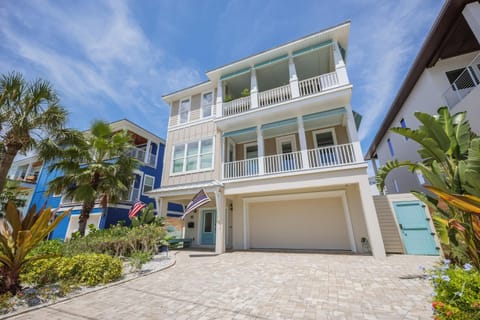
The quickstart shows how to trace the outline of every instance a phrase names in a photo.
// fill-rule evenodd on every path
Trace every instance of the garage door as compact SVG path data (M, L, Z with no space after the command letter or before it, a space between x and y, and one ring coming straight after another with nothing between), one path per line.
M350 250L348 232L341 198L323 198L321 199L311 199L249 203L249 240L250 248L295 249Z

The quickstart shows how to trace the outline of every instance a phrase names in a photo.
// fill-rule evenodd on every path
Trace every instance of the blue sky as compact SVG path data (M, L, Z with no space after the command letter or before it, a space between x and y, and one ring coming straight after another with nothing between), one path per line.
M15 70L22 72L28 79L40 77L50 80L59 93L63 104L70 112L70 126L83 130L87 128L93 119L112 121L127 118L165 138L169 109L160 96L173 91L206 80L205 71L348 20L352 21L347 66L353 87L352 107L364 116L359 134L365 152L442 5L442 1L434 0L375 1L371 0L257 1L253 0L223 1L208 0L134 1L113 0L109 1L23 1L0 1L0 74Z

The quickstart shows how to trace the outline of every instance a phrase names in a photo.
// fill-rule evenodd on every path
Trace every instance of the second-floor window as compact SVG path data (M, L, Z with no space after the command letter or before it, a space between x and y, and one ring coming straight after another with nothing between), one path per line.
M185 99L180 101L179 109L179 113L178 122L179 124L188 122L189 121L190 113L190 99Z
M202 94L201 105L201 114L202 118L206 118L211 116L212 114L213 97L213 93L211 92L206 93Z
M173 153L172 173L176 174L179 173L213 169L213 138L209 138L188 143L175 145Z
M390 139L387 139L387 142L388 146L391 156L394 156L394 152L393 145Z
M407 128L406 122L403 117L400 121L400 124L402 128ZM405 141L408 141L408 137L405 137Z
M153 190L154 184L154 182L155 178L153 176L145 175L144 178L143 193L145 193L149 191Z
M446 75L454 91L474 87L480 83L478 78L473 67L471 66L467 66L469 67L454 70L446 72Z

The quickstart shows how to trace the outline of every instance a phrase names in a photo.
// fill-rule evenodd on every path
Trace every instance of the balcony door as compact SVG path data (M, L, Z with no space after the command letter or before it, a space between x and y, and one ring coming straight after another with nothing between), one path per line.
M310 164L315 167L320 167L334 165L338 164L338 157L336 148L333 146L337 144L337 141L334 128L327 129L317 130L313 132L313 138L316 150Z
M274 168L278 171L286 171L295 170L300 168L300 164L298 160L293 153L297 151L295 135L289 135L287 136L280 137L276 139L277 150L277 154L281 156L280 168Z
M244 175L249 176L258 174L258 147L257 143L247 143L249 144L245 144L244 148L245 160L245 165L244 169L246 174Z

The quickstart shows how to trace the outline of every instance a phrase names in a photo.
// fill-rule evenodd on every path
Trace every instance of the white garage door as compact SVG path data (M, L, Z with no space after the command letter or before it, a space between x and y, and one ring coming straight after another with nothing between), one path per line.
M316 199L290 200L254 203L249 203L249 240L250 248L295 249L350 250L348 231L341 199L337 198L322 198Z

